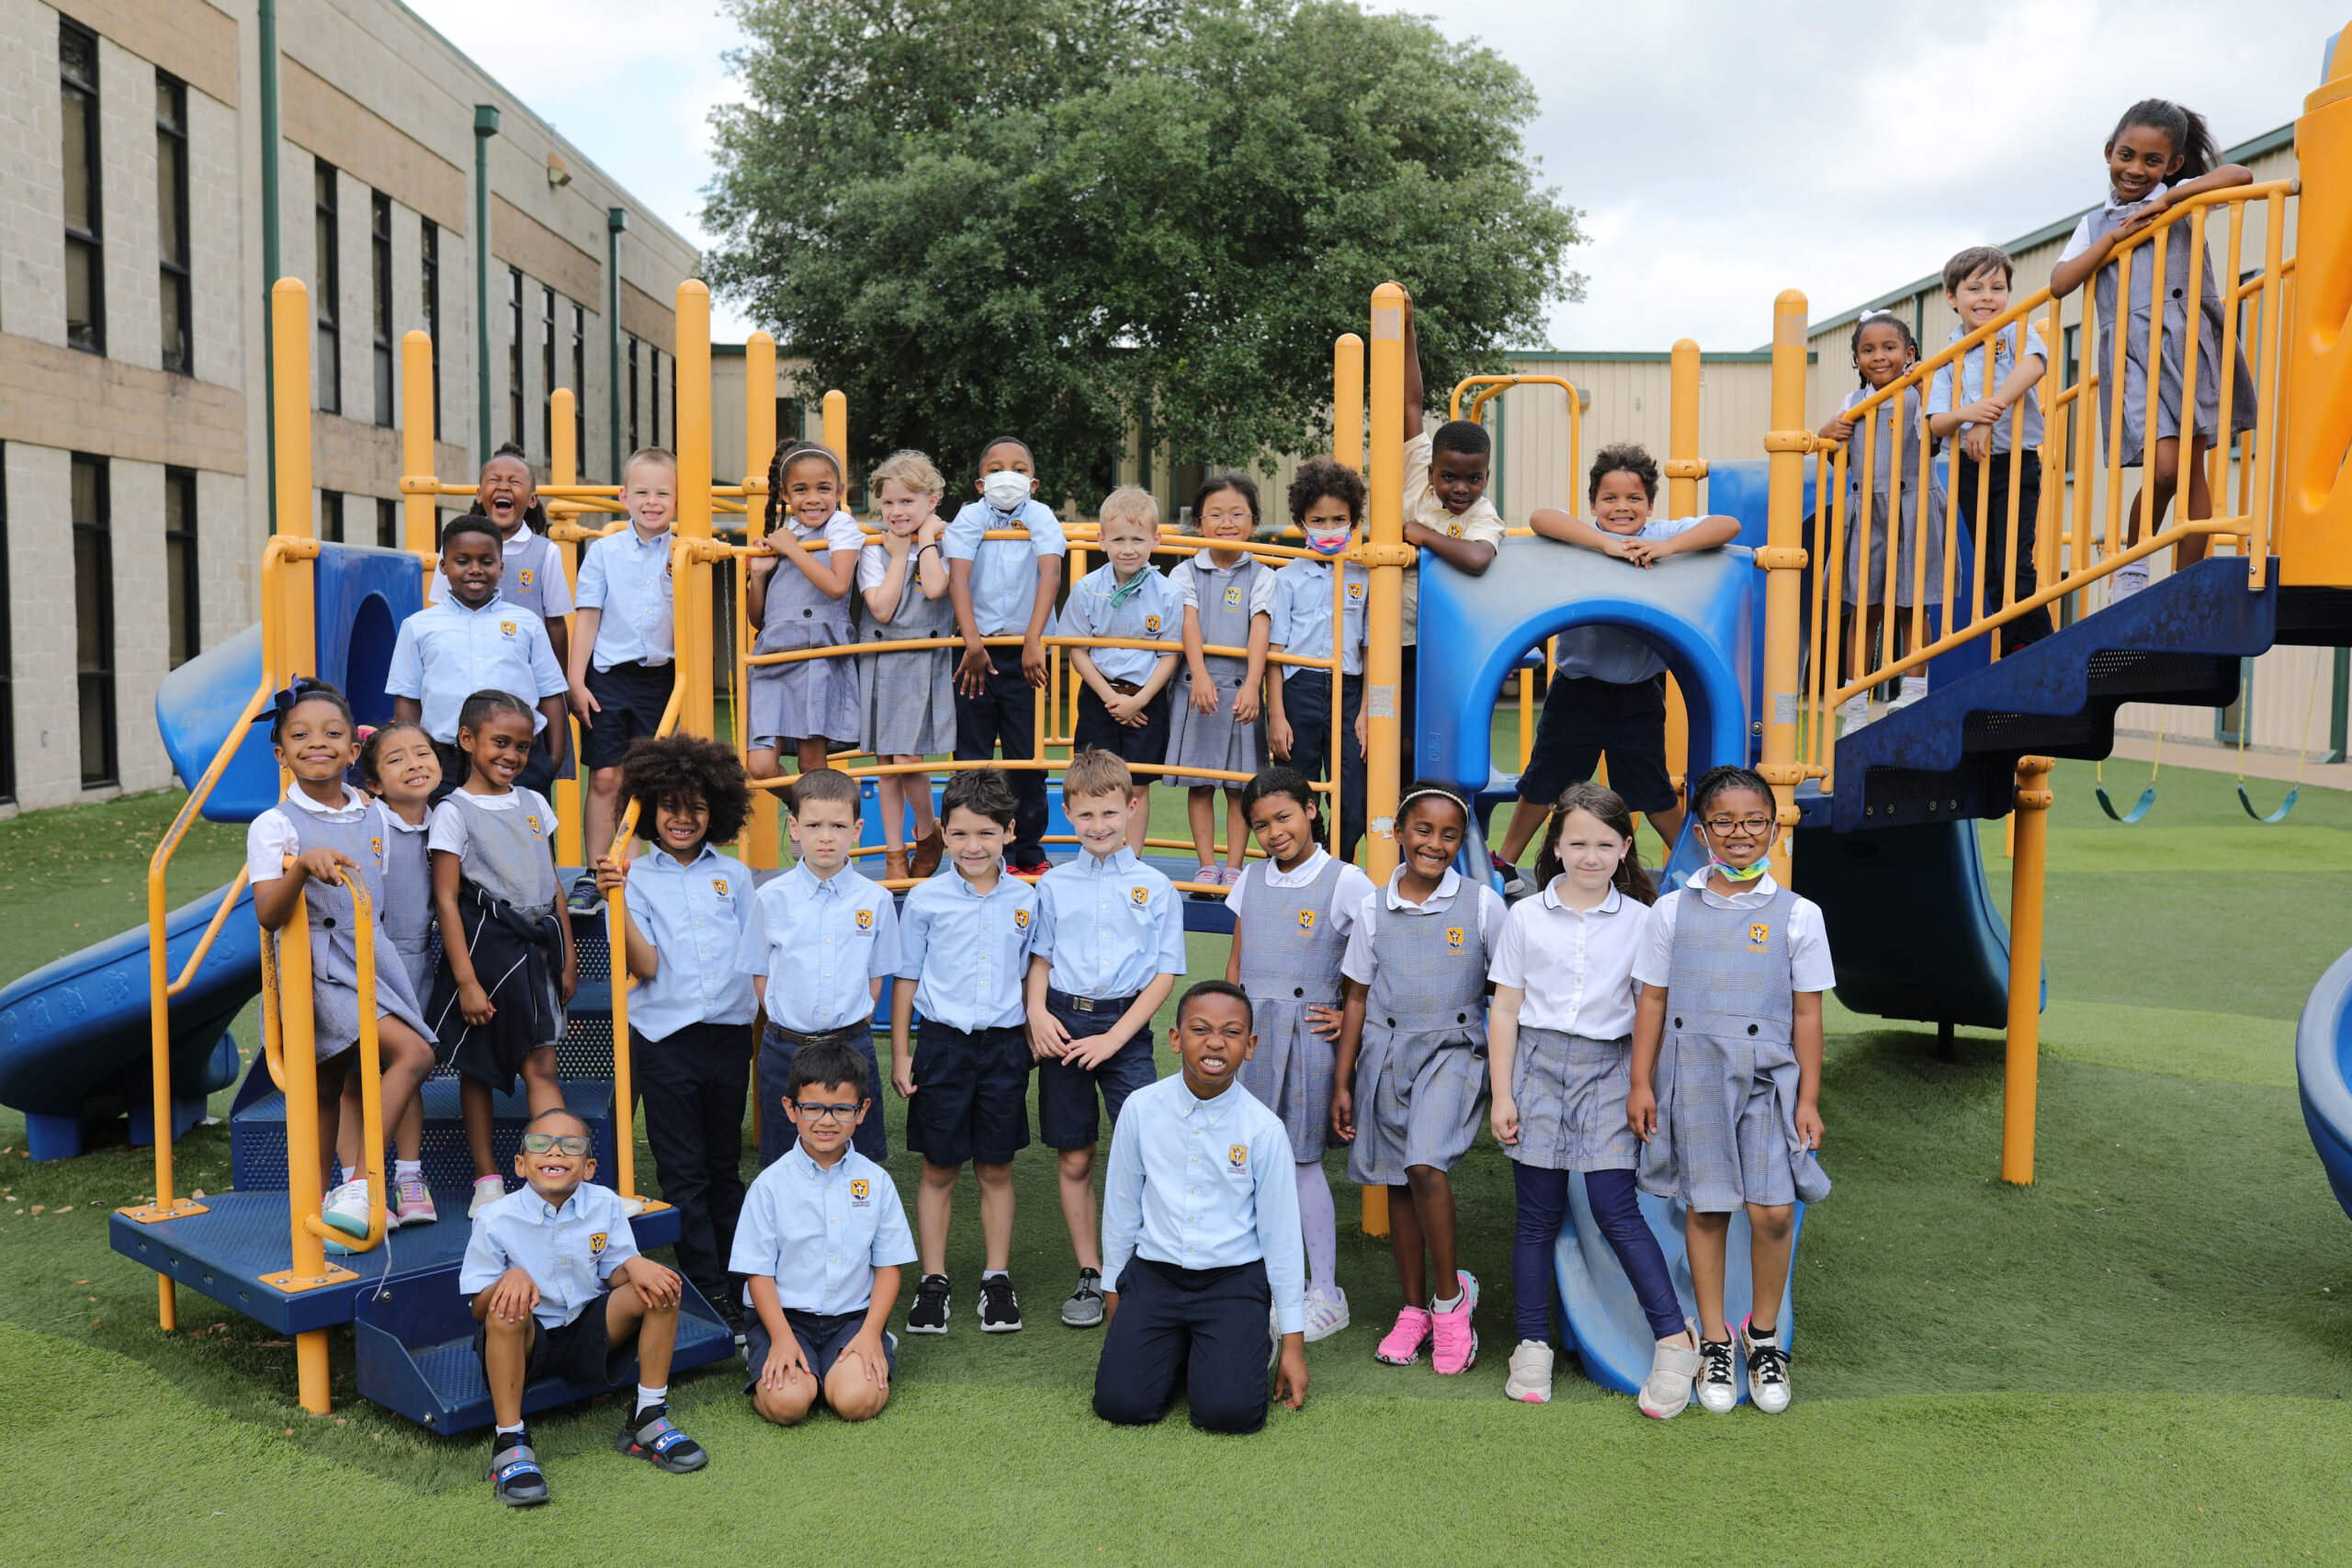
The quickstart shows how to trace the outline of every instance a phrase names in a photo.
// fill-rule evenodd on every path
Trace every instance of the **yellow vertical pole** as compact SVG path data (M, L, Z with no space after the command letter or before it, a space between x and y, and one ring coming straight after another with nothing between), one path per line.
M436 497L427 486L436 483L433 433L432 341L423 331L411 331L402 338L402 385L403 548L421 556L437 551Z
M560 388L550 392L551 445L549 468L551 483L560 487L579 483L574 418L575 390ZM588 866L582 839L582 777L556 780L553 803L558 816L558 861L565 866ZM577 588L577 546L565 542L556 547L569 587ZM580 729L576 720L566 718L574 775L578 775Z
M306 538L316 537L312 489L311 344L313 326L307 288L298 279L286 276L272 287L273 336L274 428L277 449L277 525L278 533ZM317 672L312 562L290 560L279 577L286 589L281 623L281 663L274 667L288 676Z
M290 939L277 943L286 1137L287 1180L290 1229L290 1265L281 1284L299 1289L328 1273L322 1240L303 1224L305 1217L320 1213L323 1196L318 1160L319 1133L314 1024L310 1004L312 978L306 900L299 897L283 931ZM296 1335L298 1396L303 1407L315 1416L330 1413L327 1330L318 1329Z
M1664 468L1668 478L1668 516L1680 519L1698 513L1698 481L1706 476L1707 465L1698 455L1701 404L1702 351L1694 339L1682 338L1672 346L1669 367L1669 457ZM1689 721L1686 703L1672 674L1668 677L1666 738L1668 773L1688 786ZM1669 856L1674 846L1668 843L1664 849ZM1571 474L1572 483L1582 477Z
M1781 829L1771 855L1773 874L1786 886L1790 874L1790 841L1798 816L1793 795L1804 772L1796 755L1802 570L1804 566L1802 501L1804 459L1814 440L1804 426L1807 299L1802 291L1785 290L1775 300L1770 394L1770 428L1765 438L1769 472L1768 545L1756 558L1757 567L1767 570L1765 652L1760 774L1774 789Z
M2005 1181L2022 1185L2033 1182L2042 948L2047 813L2054 798L2045 783L2054 761L2049 757L2025 756L2017 764L2014 829L2014 848L2001 1176Z
M1384 886L1397 866L1394 818L1399 793L1403 567L1416 553L1403 543L1404 289L1392 280L1374 290L1371 307L1370 378L1369 578L1363 704L1367 720L1366 770L1367 871L1375 885ZM1363 1226L1367 1234L1383 1236L1388 1233L1387 1190L1376 1187L1363 1189Z
M848 458L847 448L847 409L845 394L838 389L830 389L823 396L821 402L821 441L846 470Z
M1334 412L1333 458L1343 468L1361 470L1363 465L1365 381L1364 341L1351 332L1340 335L1334 343Z
M746 472L743 479L747 542L757 542L764 534L766 477L777 446L775 341L766 332L753 332L746 341ZM740 560L730 564L735 575L735 668L733 728L736 750L742 756L748 748L747 718L750 668L744 661L752 648L752 632L747 617L747 564ZM779 862L778 801L774 790L752 791L753 807L738 849L748 866L773 870Z
M675 314L677 378L674 412L680 479L677 533L681 538L709 538L713 533L710 340L710 299L706 285L690 278L677 288ZM676 644L685 682L685 699L678 727L684 732L708 737L715 728L710 565L696 562L682 577Z

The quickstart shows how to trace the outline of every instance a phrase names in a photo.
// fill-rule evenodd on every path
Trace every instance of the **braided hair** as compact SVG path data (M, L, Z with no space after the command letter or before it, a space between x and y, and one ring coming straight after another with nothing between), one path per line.
M832 468L837 484L845 498L846 482L841 461L830 448L819 444L802 440L780 446L772 458L767 476L767 496L764 512L764 531L775 532L786 513L784 491L786 477L791 468L803 459L812 457L820 458Z
M1917 338L1909 323L1891 310L1865 310L1857 320L1849 336L1849 355L1857 370L1859 385L1867 389L1871 385L1859 370L1859 353L1860 338L1866 329L1874 325L1889 325L1896 331L1906 350L1916 361L1919 351Z

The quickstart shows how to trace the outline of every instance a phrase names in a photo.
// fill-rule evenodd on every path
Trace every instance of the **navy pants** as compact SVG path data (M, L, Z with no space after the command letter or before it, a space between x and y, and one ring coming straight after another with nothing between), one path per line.
M1513 1254L1513 1294L1518 1339L1550 1340L1555 1284L1555 1249L1568 1213L1568 1182L1574 1173L1514 1163L1517 1206ZM1585 1173L1588 1200L1597 1224L1634 1287L1656 1338L1668 1338L1684 1332L1685 1323L1663 1252L1638 1208L1634 1171L1611 1170Z
M2006 601L2005 567L2008 551L2007 524L2011 462L2009 454L1992 454L1983 468L1964 455L1956 458L1964 548L1973 546L1980 482L1984 486L1985 570L1981 590L1984 614L1999 612ZM2041 468L2038 449L2028 448L2018 454L2018 524L2015 594L2019 601L2031 596L2039 588L2035 557ZM2009 651L2052 634L2053 628L2047 605L2018 618L2001 631L2003 650Z
M641 1098L645 1127L662 1196L679 1211L681 1227L674 1256L680 1272L713 1299L727 1295L728 1264L746 1188L741 1174L743 1110L751 1063L748 1025L695 1023L685 1025L658 1042L629 1031L633 1079Z
M1152 1425L1163 1419L1183 1379L1192 1424L1201 1430L1238 1435L1260 1431L1267 1419L1271 1288L1262 1261L1202 1270L1185 1269L1136 1256L1129 1260L1115 1285L1118 1307L1102 1344L1092 1404L1096 1416L1118 1425Z
M783 1109L789 1070L800 1043L769 1022L763 1031L758 1058L758 1080L761 1110L758 1162L763 1170L797 1145L798 1134ZM853 1134L852 1147L877 1164L886 1161L889 1146L882 1108L881 1077L869 1020L839 1033L866 1061L868 1111Z
M1028 760L1034 757L1036 693L1023 672L1020 648L990 648L991 670L979 697L967 696L959 688L956 695L956 761L985 761L996 757L1000 745L1005 760ZM1044 774L1036 771L1018 770L1006 773L1016 801L1015 827L1007 862L1016 869L1033 869L1047 863L1042 841L1048 824L1047 794Z

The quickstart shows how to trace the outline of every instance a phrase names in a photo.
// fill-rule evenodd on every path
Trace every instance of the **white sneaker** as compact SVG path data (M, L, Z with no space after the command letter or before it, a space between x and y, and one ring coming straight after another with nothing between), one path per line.
M369 1225L369 1191L367 1180L363 1178L343 1182L330 1193L322 1207L322 1216L329 1226L355 1237L366 1237ZM330 1241L326 1248L332 1255L345 1255L349 1249Z
M639 1197L622 1198L621 1204L625 1216L633 1219L643 1213L646 1206L646 1201Z
M1522 1403L1542 1404L1551 1402L1555 1353L1551 1347L1542 1342L1523 1339L1519 1342L1510 1359L1509 1372L1504 1392L1508 1398Z
M1864 692L1848 699L1838 708L1838 716L1841 723L1841 734L1852 734L1871 721L1868 694Z
M475 1217L487 1206L503 1199L506 1190L503 1178L492 1175L479 1178L474 1184L468 1212L469 1219Z
M1330 1292L1310 1288L1306 1296L1305 1339L1306 1343L1316 1343L1347 1328L1350 1324L1349 1305L1344 1291L1335 1287Z
M2129 562L2111 574L2109 580L2109 603L2117 603L2146 588L2149 581L2149 570L2144 560Z
M1652 1370L1637 1399L1643 1414L1660 1420L1672 1418L1689 1404L1692 1395L1694 1382L1700 1373L1702 1359L1700 1350L1677 1346L1662 1338L1656 1343ZM1694 1343L1699 1339L1696 1321L1686 1320Z
M1695 1394L1702 1406L1713 1414L1727 1415L1735 1409L1738 1397L1735 1369L1733 1340L1710 1342L1701 1339L1699 1354L1702 1361Z
M1928 694L1928 679L1922 675L1905 675L1901 677L1898 694L1887 708L1889 712L1900 710L1918 702Z
M1746 1323L1742 1325L1741 1337L1748 1361L1748 1393L1751 1400L1760 1413L1777 1414L1787 1409L1792 1394L1786 1353L1778 1344L1777 1337L1760 1341L1749 1335Z

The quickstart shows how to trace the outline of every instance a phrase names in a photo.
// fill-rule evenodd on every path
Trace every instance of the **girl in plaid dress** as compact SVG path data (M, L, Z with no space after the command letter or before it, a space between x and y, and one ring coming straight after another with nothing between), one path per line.
M1690 811L1711 857L1709 866L1656 904L1633 976L1643 986L1634 1032L1626 1120L1643 1142L1639 1186L1687 1207L1686 1239L1702 1337L1698 1401L1716 1415L1732 1411L1740 1393L1724 1301L1726 1248L1733 1215L1744 1212L1749 1225L1752 1311L1741 1327L1749 1395L1765 1413L1785 1409L1790 1398L1786 1352L1778 1320L1787 1292L1797 1201L1817 1201L1830 1188L1815 1157L1824 1132L1817 1107L1822 1055L1821 998L1836 983L1819 908L1775 885L1767 858L1779 831L1772 789L1745 767L1717 767L1692 788Z
M1514 1164L1517 1217L1513 1256L1513 1292L1519 1336L1505 1394L1526 1404L1549 1402L1553 1359L1550 1338L1555 1248L1568 1216L1569 1173L1583 1172L1589 1209L1639 1300L1657 1340L1651 1374L1638 1399L1645 1415L1668 1419L1687 1405L1700 1361L1694 1325L1684 1318L1662 1248L1640 1212L1634 1189L1640 1145L1624 1115L1636 990L1631 973L1657 893L1634 850L1633 818L1622 796L1589 781L1570 785L1555 805L1536 867L1540 892L1511 908L1488 971L1495 987L1489 1023L1490 1125Z

